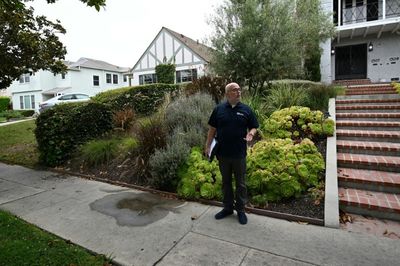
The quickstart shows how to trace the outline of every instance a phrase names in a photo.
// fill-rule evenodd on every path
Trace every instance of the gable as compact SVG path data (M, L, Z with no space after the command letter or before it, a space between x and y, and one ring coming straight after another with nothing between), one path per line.
M177 67L185 65L201 64L205 64L207 61L198 54L185 43L176 36L177 33L171 31L163 27L152 42L144 53L140 58L133 68L133 71L142 71L151 70L155 68L157 64L170 63L174 63Z

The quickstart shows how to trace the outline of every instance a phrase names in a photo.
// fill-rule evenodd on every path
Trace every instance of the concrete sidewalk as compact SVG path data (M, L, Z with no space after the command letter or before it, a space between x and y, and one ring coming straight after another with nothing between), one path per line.
M148 193L94 181L43 171L37 171L18 166L12 166L0 163L0 208L11 212L31 223L95 252L113 256L115 262L124 265L308 265L398 265L399 259L400 241L382 237L347 232L342 230L303 224L250 214L248 225L240 225L235 215L218 221L213 218L219 208L195 203L162 199Z

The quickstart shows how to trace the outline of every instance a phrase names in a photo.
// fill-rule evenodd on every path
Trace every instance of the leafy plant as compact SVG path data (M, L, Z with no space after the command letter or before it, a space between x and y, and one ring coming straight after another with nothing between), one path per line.
M267 106L266 108L269 112L269 114L277 110L293 106L302 106L306 102L307 96L306 92L300 88L298 88L288 83L277 83L272 85L269 91L269 95L267 96L265 101Z
M334 131L334 121L331 119L325 119L323 113L320 111L312 111L307 107L293 106L291 107L276 111L267 119L262 122L262 131L267 137L274 138L290 138L297 141L306 138L314 139L325 136L331 136Z
M159 83L170 84L174 84L175 82L175 65L173 64L160 64L155 67L155 69L157 78L157 82Z
M394 87L398 94L400 94L400 83L392 82L392 86Z
M249 150L247 162L247 169L248 177L247 181L248 191L252 202L263 207L267 202L278 201L285 198L296 197L310 187L318 185L319 179L319 174L325 169L324 160L312 141L306 138L296 145L291 139L271 139L269 140L263 140L257 143Z
M124 108L126 109L116 111L113 115L113 122L115 127L120 128L123 130L127 130L131 128L135 119L135 115L134 111L130 108Z
M52 108L47 110L40 114L36 121L36 125L35 134L38 145L38 149L40 154L40 162L48 166L55 166L60 164L67 160L79 145L97 137L101 136L112 129L112 114L110 108L102 104L89 102L87 103L73 103L57 105Z
M93 101L105 104L109 106L113 112L114 112L128 108L132 109L136 114L141 115L148 115L154 113L157 109L163 102L165 93L171 93L178 92L180 87L179 85L165 84L148 84L138 86L121 88L112 90L105 91L98 94L92 98Z
M136 133L138 144L135 155L135 161L134 172L138 182L148 182L151 178L151 174L149 164L150 157L152 156L157 149L163 149L166 145L166 139L167 133L165 128L162 122L157 118L151 118L146 121L142 121L139 125L139 127Z
M117 155L118 149L118 141L114 139L107 140L96 140L90 141L81 147L82 158L88 165L93 166L97 166L104 163L107 163Z
M0 97L0 113L4 111L8 110L10 103L11 99L9 97L1 96Z
M260 90L256 90L252 93L243 93L242 98L242 102L248 105L254 112L258 121L262 121L262 120L266 119L269 114L269 111L267 103L266 97L262 91Z
M190 95L198 93L205 93L210 94L215 102L215 103L219 103L224 97L225 93L225 85L232 81L231 79L225 77L205 75L195 80L191 83L188 83L185 88L186 95Z
M197 199L201 198L210 199L222 200L222 178L216 160L214 160L210 163L202 154L202 150L198 147L194 147L191 151L189 157L185 163L185 164L180 167L178 174L180 180L177 191L179 196L186 199Z
M6 119L19 118L23 118L24 116L21 111L17 110L7 110L0 112L0 117L5 117Z
M177 174L179 166L183 164L189 153L191 147L204 145L207 128L207 119L213 108L214 104L209 95L205 94L196 94L189 97L183 95L172 102L161 112L164 116L166 125L169 131L166 148L156 150L150 159L150 169L152 176L151 182L156 188L165 189L169 191L176 191L178 181Z

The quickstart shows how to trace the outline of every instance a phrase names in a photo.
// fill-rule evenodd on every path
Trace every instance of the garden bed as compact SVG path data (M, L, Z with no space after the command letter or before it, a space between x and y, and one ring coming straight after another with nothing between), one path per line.
M134 169L134 159L124 159L118 158L106 165L102 165L95 167L85 167L80 159L76 157L76 159L71 160L63 167L56 168L59 170L65 171L82 175L91 178L116 184L125 184L134 188L142 188L145 190L157 193L163 193L163 192L151 189L147 184L142 183L133 176L132 175L132 169ZM324 217L324 202L322 198L317 205L315 201L311 196L309 192L298 198L293 198L274 203L270 203L266 206L255 206L249 205L249 209L251 212L265 215L292 220L298 220L307 221L307 219L300 219L297 216L320 220L315 224L320 224ZM326 153L326 139L320 139L316 144L319 151L325 159ZM210 201L201 201L206 203L210 203L214 205L218 205L218 203ZM325 173L321 173L321 179L325 181ZM173 196L175 194L166 193Z

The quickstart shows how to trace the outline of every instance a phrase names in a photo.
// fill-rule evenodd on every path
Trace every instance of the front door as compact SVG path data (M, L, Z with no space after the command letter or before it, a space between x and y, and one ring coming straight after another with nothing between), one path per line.
M335 71L336 75L335 80L354 79L365 79L367 76L367 44L361 44L359 45L355 45L339 47L336 47L335 52L336 55L335 60Z

